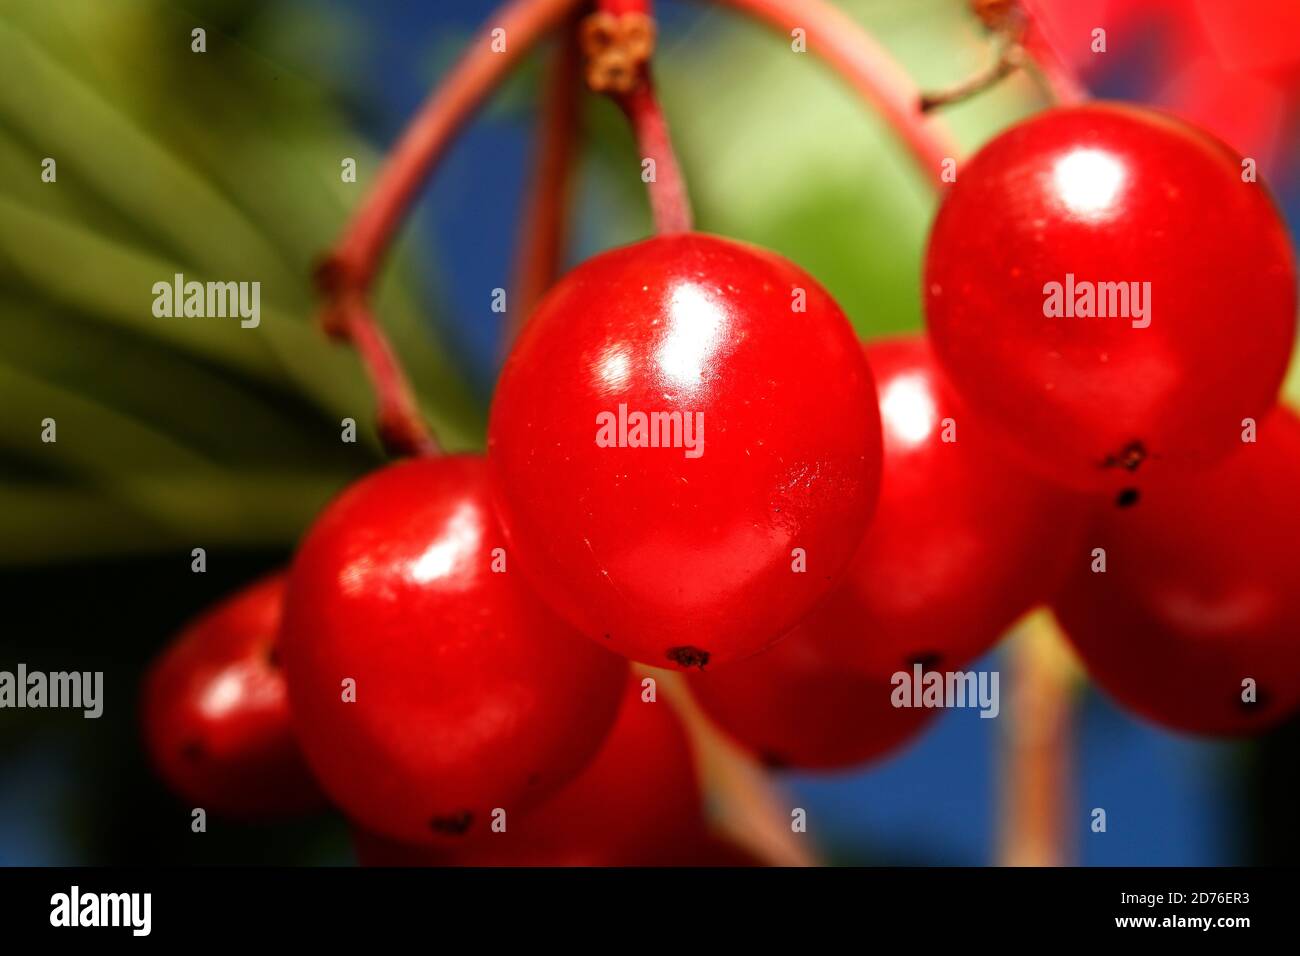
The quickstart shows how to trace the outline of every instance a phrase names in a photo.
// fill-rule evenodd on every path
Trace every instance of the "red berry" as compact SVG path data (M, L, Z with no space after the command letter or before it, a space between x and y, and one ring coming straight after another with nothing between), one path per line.
M879 426L871 377L851 328L832 298L806 273L774 254L715 237L691 234L655 238L593 258L565 277L542 302L524 331L500 379L489 432L489 458L502 519L523 568L547 599L589 636L634 659L678 669L744 658L779 638L823 595L846 565L875 505L880 457ZM679 413L683 426L677 444L686 445L685 423L704 423L702 447L639 447L634 414ZM796 572L803 554L807 572Z
M692 676L690 683L693 694L710 717L735 740L772 768L834 769L857 765L885 754L919 732L933 712L914 708L895 708L890 701L895 689L886 681L866 678L848 671L801 625L775 646L758 655L715 672Z
M403 843L373 833L355 825L351 832L353 849L358 865L366 867L425 867L454 865L451 850Z
M926 669L959 669L991 647L1014 620L1054 592L1079 544L1083 511L1075 497L1040 480L1008 457L980 421L968 417L937 367L925 338L914 336L871 343L865 351L878 385L884 449L880 503L843 583L805 619L800 628L831 657L882 682L920 661Z
M1300 511L1293 500L1300 485L1300 418L1281 408L1259 425L1257 440L1212 470L1163 487L1139 508L1109 514L1096 531L1094 547L1105 548L1106 573L1092 572L1093 558L1085 554L1056 607L1057 616L1096 682L1134 712L1169 727L1200 733L1235 734L1256 731L1279 720L1300 706L1300 566L1294 551L1300 536ZM1243 701L1243 680L1256 681L1257 702Z
M284 677L277 660L276 647L284 594L284 574L272 575L248 587L209 610L187 626L151 668L144 681L142 704L145 743L154 766L169 786L196 806L220 814L253 819L297 814L325 807L326 801L307 768L292 732Z
M507 829L460 851L434 851L391 844L364 833L355 835L359 857L367 865L571 866L647 866L691 861L707 843L698 781L689 742L679 717L666 701L643 702L640 682L630 682L619 716L603 748L589 767L545 804L521 816L507 819Z
M538 803L573 777L593 757L613 722L626 678L625 662L575 635L527 590L512 566L501 564L504 542L490 506L485 461L469 456L409 461L385 468L349 488L327 508L304 540L291 568L282 645L295 727L312 768L331 797L360 825L395 839L424 844L457 843L488 832L494 809L515 813ZM355 701L345 700L346 682L355 682Z
M1272 407L1291 353L1296 314L1295 269L1286 228L1262 183L1244 182L1241 158L1210 136L1162 114L1130 106L1097 104L1044 111L996 138L960 169L934 223L926 259L926 315L936 352L972 412L989 416L1036 462L1060 479L1079 488L1127 488L1153 469L1178 473L1225 456L1236 445L1243 417L1260 418ZM1114 317L1048 317L1048 308L1085 309L1088 293Z
M748 849L721 837L706 837L690 855L675 865L702 868L711 868L762 867L768 864Z

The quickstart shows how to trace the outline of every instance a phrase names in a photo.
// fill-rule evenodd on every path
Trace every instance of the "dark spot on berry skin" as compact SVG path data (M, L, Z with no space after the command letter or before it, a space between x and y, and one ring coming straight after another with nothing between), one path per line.
M267 664L274 669L278 669L281 665L280 657L277 643L271 643L266 647L265 657Z
M541 777L539 773L534 772L529 775L527 779L527 786L535 786L540 783Z
M666 652L667 659L685 668L697 667L702 671L710 660L710 652L691 646L670 647Z
M1120 508L1128 508L1138 503L1140 496L1138 489L1132 488L1125 488L1119 492L1115 500L1116 506Z
M759 760L764 767L769 770L778 771L786 769L790 766L789 761L779 754L772 751L763 751L759 756Z
M1117 453L1108 454L1101 465L1102 468L1120 468L1131 473L1136 472L1143 462L1150 456L1143 442L1135 440L1128 443Z
M429 823L430 828L437 833L456 836L461 836L468 832L473 822L473 814L468 811L462 811L458 814L447 816L434 816Z
M612 636L608 633L604 633L602 637L606 640L610 640Z
M913 667L919 663L923 671L937 670L942 660L942 655L934 651L923 651L913 656L908 662L909 667Z
M182 757L188 761L196 762L202 759L205 755L205 749L200 741L196 740L188 740L182 744L180 752Z

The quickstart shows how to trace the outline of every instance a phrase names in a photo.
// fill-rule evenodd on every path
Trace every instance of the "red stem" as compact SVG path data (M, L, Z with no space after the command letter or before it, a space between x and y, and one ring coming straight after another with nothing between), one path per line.
M371 191L318 271L316 281L327 299L320 321L329 333L354 344L376 396L378 430L387 450L395 454L433 454L438 445L419 414L413 391L389 343L368 309L367 295L395 231L420 186L474 110L545 32L572 13L586 0L509 0L491 19L442 83L434 90L389 155ZM498 39L503 39L506 47L499 52Z
M350 295L339 305L347 337L357 351L371 383L377 404L377 429L385 448L395 455L434 455L439 451L436 441L421 417L411 387L389 343L360 296Z
M685 181L673 147L667 123L657 97L649 63L642 64L634 86L628 92L611 94L628 119L643 160L653 160L654 180L646 184L656 233L665 235L691 231L693 224L693 217ZM652 0L597 0L596 10L618 17L625 15L653 16Z
M666 121L656 97L648 67L644 81L631 92L616 98L632 126L642 159L654 160L655 180L646 184L656 232L661 235L689 232L693 226L693 217L685 181L672 144Z
M559 275L568 235L568 210L577 151L581 66L581 54L576 38L575 19L564 27L550 68L538 121L535 167L523 213L509 318L502 337L503 345L508 348L541 297Z
M407 212L417 189L443 154L452 138L481 102L543 35L579 7L585 0L509 0L493 16L448 75L432 93L391 152L372 191L354 217L329 260L331 270L339 272L348 285L368 289L399 222ZM506 46L504 52L493 52L494 31L503 29Z

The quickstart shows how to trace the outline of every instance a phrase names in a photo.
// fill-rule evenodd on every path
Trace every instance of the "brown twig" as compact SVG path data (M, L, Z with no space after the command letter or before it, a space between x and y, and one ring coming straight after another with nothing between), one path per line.
M965 81L947 90L923 94L920 101L921 112L929 112L934 109L959 103L991 88L1007 76L1023 67L1026 61L1026 53L1018 43L1011 43L1003 46L995 62L987 69L974 75Z
M923 112L959 103L991 88L1016 71L1028 67L1041 84L1047 97L1058 103L1077 103L1086 98L1086 91L1041 27L1035 0L972 0L973 10L997 39L1000 51L993 65L949 89L923 95L919 106Z

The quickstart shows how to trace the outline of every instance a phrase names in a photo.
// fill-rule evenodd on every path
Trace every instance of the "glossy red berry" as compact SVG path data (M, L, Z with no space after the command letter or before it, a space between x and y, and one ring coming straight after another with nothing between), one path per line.
M691 692L711 718L736 741L770 767L823 770L851 767L882 756L918 734L934 711L894 707L890 698L895 689L889 682L863 677L848 670L801 626L771 648L758 655L714 672L690 677Z
M848 562L875 504L880 456L879 426L871 377L850 325L829 295L806 273L774 254L712 236L689 234L655 238L592 258L564 278L539 305L503 371L492 410L488 448L497 502L518 560L542 594L584 633L634 660L677 668L722 664L752 654L780 637L825 593ZM640 428L637 416L653 416L660 427ZM654 434L660 447L639 447Z
M599 754L585 771L540 807L507 820L507 828L462 850L438 851L394 845L361 832L355 836L360 861L369 865L552 866L646 866L693 862L707 845L699 784L686 731L670 704L662 700L644 702L640 681L633 681L626 692L619 716Z
M210 609L186 627L149 670L143 685L142 712L145 742L154 767L170 787L194 805L217 814L254 819L292 815L325 807L326 801L307 768L291 729L286 687L276 651L284 594L284 574L276 574L257 582Z
M1094 680L1129 709L1147 718L1176 729L1209 734L1245 734L1273 724L1300 706L1300 561L1296 561L1296 542L1300 540L1300 511L1294 504L1300 481L1300 421L1292 411L1281 408L1259 425L1256 444L1244 444L1233 457L1211 470L1163 487L1139 508L1107 514L1087 548L1105 549L1105 573L1091 571L1098 558L1085 551L1069 584L1056 603L1056 614ZM1255 681L1255 703L1242 698L1246 680Z
M934 360L925 337L912 336L873 342L865 350L878 386L884 450L880 504L843 582L799 627L832 658L882 682L920 662L926 670L958 670L992 646L1016 618L1054 593L1080 543L1084 511L1081 500L1034 475L989 435L983 422L967 415Z
M1156 472L1178 473L1225 456L1236 446L1243 418L1260 418L1272 407L1291 353L1296 315L1295 268L1286 228L1262 183L1243 181L1242 159L1207 134L1161 114L1133 106L1096 104L1050 110L1022 122L989 143L960 169L934 223L925 262L926 319L937 355L972 412L988 416L1033 461L1072 486L1124 491Z
M312 768L328 793L349 816L366 828L408 843L455 844L487 833L495 808L514 814L535 805L571 779L594 756L614 720L626 678L626 663L573 633L530 593L510 562L489 501L485 462L479 457L410 460L381 470L348 489L328 507L305 537L290 572L282 647L296 731Z

